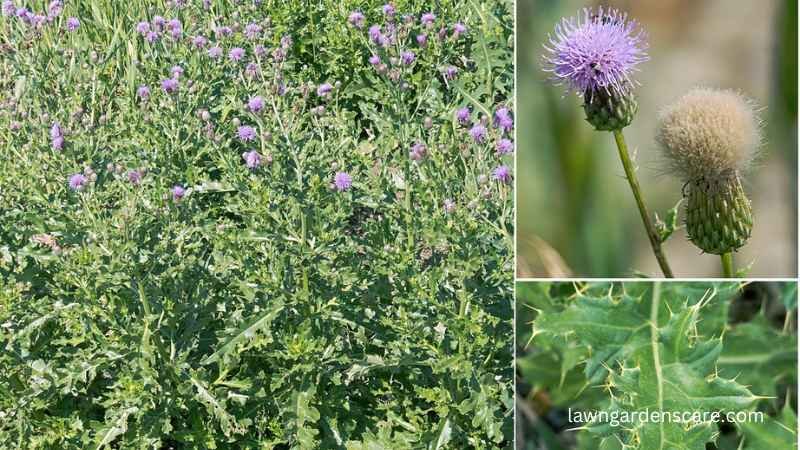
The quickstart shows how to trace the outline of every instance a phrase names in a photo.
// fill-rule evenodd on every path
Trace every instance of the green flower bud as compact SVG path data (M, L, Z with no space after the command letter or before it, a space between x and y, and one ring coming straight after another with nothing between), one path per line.
M584 99L584 110L586 114L586 119L597 131L612 131L621 130L631 123L638 109L638 104L632 92L628 89L625 93L609 92L603 89L594 91L585 93L583 97Z
M725 177L713 178L702 178L689 182L686 186L688 201L686 208L685 224L689 238L694 244L706 253L720 255L738 250L746 243L751 234L753 223L751 204L744 192L738 174L734 172Z

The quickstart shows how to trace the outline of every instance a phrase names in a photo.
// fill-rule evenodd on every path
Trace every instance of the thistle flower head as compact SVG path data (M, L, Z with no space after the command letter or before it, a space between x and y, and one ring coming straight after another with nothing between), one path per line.
M465 106L456 110L455 116L460 125L465 125L470 123L471 112L469 108Z
M172 198L174 202L177 202L181 200L186 194L186 189L183 187L179 185L175 185L171 190Z
M197 48L203 48L207 45L208 41L207 38L201 35L197 35L192 38L192 45L196 47Z
M88 178L81 173L77 173L70 176L68 182L70 189L77 191L83 190L83 189L88 182Z
M149 22L143 21L142 21L137 24L136 29L138 33L143 35L150 31L150 26Z
M319 97L325 97L332 91L333 87L330 83L324 83L319 85L316 92Z
M245 55L245 51L244 49L239 47L235 47L229 51L229 55L228 55L230 60L236 62L240 61L244 56Z
M348 22L354 27L359 29L363 28L365 21L365 17L363 13L359 11L352 11L348 17Z
M127 176L128 180L132 185L137 186L141 183L143 176L143 172L140 170L132 170L128 171Z
M508 139L504 138L497 142L495 147L497 155L504 155L512 153L514 149L514 145L512 141Z
M513 119L511 116L510 110L506 107L500 107L495 111L494 120L494 125L498 128L502 129L503 131L508 132L513 129Z
M510 183L512 179L512 175L511 170L508 166L504 165L500 165L493 170L492 174L492 178L497 181L504 183Z
M169 78L161 81L161 85L162 89L165 93L170 94L177 92L179 87L179 83L177 79L173 78Z
M334 177L334 187L337 191L341 192L349 190L352 186L352 178L348 173L344 172L337 172Z
M734 91L703 88L695 88L664 109L660 114L658 131L656 138L672 170L682 176L685 181L692 181L702 178L719 178L728 174L745 170L755 157L762 138L759 118L752 102Z
M221 56L223 52L222 48L217 45L210 47L207 52L208 56L212 58L213 59L217 59Z
M605 9L601 7L596 9L586 8L577 17L565 18L555 27L554 34L549 37L549 45L544 45L547 53L544 57L544 71L552 73L552 80L558 84L564 84L581 96L600 90L626 93L634 83L631 77L637 65L647 59L645 34L636 21L628 20L627 14L614 9Z
M242 142L249 142L255 140L256 136L256 130L251 126L244 125L238 127L237 134L239 138Z
M254 170L261 166L262 162L261 156L257 151L254 150L241 154L247 168Z
M264 99L260 96L255 96L250 98L248 102L248 108L252 113L257 113L263 110L264 106Z
M258 38L258 37L262 31L262 27L256 23L251 23L246 26L245 30L245 34L247 38L252 40Z
M80 27L80 22L78 18L75 17L71 17L67 19L66 26L68 31L72 32L76 30Z
M481 143L485 142L487 130L482 124L478 123L473 126L469 131L470 135L476 143Z

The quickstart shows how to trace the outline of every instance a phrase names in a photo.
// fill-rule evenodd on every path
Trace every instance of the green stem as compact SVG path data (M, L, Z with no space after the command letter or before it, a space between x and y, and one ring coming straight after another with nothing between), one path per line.
M670 278L674 277L665 255L664 255L661 244L661 239L652 223L644 201L632 161L629 155L624 137L621 130L615 130L613 132L622 164L628 181L634 196L644 225L654 254L665 277Z
M732 253L728 252L721 255L721 260L723 269L723 273L725 278L735 278L734 266Z

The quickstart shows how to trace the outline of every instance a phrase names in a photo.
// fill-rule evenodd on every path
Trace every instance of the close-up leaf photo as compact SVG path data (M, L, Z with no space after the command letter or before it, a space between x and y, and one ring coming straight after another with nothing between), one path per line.
M621 277L692 278L794 278L797 274L797 6L796 0L645 0L579 1L519 0L518 5L517 91L519 111L518 162L517 275L521 278L617 278Z
M361 450L394 449L508 449L513 447L514 143L514 3L509 0L286 1L266 0L4 0L0 11L0 450L140 449Z
M557 450L584 449L787 450L797 448L797 284L793 282L716 283L702 282L655 282L634 281L621 283L601 282L519 282L517 294L517 450Z

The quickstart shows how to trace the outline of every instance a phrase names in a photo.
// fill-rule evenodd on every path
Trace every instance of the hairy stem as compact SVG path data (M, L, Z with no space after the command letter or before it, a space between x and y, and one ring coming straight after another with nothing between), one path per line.
M641 190L635 171L633 164L628 152L627 145L621 130L616 130L613 132L620 157L629 184L634 196L645 228L654 254L665 277L669 278L673 278L673 274L662 248L660 236L656 231L651 220L642 195Z
M725 278L735 278L735 273L734 266L733 257L731 252L728 252L721 255L721 260L723 272Z

